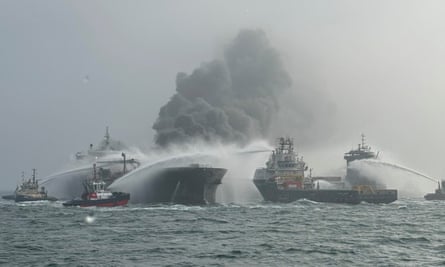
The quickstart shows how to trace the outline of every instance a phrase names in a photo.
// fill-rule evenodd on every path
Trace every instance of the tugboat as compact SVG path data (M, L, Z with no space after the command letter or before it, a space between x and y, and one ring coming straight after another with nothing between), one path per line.
M362 140L361 144L359 144L357 149L353 149L348 152L344 154L344 158L347 162L347 169L345 178L345 182L354 190L359 192L360 200L365 202L372 203L389 203L393 202L397 200L397 190L393 189L386 189L386 186L382 184L377 182L377 179L373 179L363 174L357 169L351 167L351 162L359 160L369 159L373 159L378 158L378 152L377 154L372 151L370 146L366 145L365 140L365 135L361 134Z
M280 137L278 141L277 147L272 153L266 164L266 168L260 168L255 171L254 179L254 183L266 201L279 202L292 202L299 199L307 199L312 201L321 202L357 204L361 202L358 191L354 190L332 189L319 189L319 182L316 187L313 179L310 175L306 177L304 173L308 168L302 157L298 157L294 150L293 139Z
M4 199L15 200L15 202L36 201L48 200L53 201L57 200L56 198L48 196L47 192L43 186L39 190L39 186L38 182L36 178L36 169L33 169L32 178L27 180L25 178L22 172L22 181L21 185L17 187L14 194L12 195L3 196Z
M97 179L96 170L96 164L93 164L93 180L86 180L84 183L84 187L85 191L82 195L81 199L74 199L70 201L63 203L64 206L72 206L89 207L93 206L102 207L107 207L122 206L127 205L131 194L120 192L112 192L106 189L106 183L101 179Z
M424 198L427 200L445 200L445 193L443 190L443 189L445 185L445 181L442 180L441 182L438 182L438 187L435 191L435 193L430 193L425 195Z

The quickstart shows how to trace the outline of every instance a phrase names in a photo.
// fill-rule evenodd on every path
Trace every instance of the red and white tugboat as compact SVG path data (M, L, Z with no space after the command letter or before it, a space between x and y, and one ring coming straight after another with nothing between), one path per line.
M122 206L127 205L130 198L130 194L121 192L112 192L106 189L106 183L101 179L97 179L96 174L96 163L93 166L94 171L93 180L87 181L84 183L85 191L82 195L82 199L74 199L70 201L63 203L64 206L69 206L92 207L90 206L107 207Z

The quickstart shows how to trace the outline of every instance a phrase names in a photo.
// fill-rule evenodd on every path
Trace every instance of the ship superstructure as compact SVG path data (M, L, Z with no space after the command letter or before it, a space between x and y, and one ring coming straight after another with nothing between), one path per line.
M305 177L305 172L308 168L302 157L298 156L294 149L293 139L281 137L277 142L277 146L266 163L266 168L260 168L255 171L254 179L254 183L262 195L265 200L277 202L291 202L300 199L308 199L313 201L322 202L343 203L358 204L360 201L358 192L353 190L346 190L320 189L318 185L315 185L311 175Z
M347 166L346 172L345 181L348 185L352 187L357 186L361 186L365 185L380 189L385 189L385 185L378 182L378 179L369 175L364 174L355 164L360 160L373 159L377 159L379 155L370 149L372 148L365 143L365 136L363 133L361 136L361 144L358 144L357 149L352 149L344 154L344 159L346 160Z
M365 142L365 136L363 133L361 136L361 144L358 144L358 148L354 150L355 149L351 149L349 152L345 153L344 158L347 162L348 167L350 163L351 162L355 160L369 159L373 158L377 158L378 155L374 152L372 151L370 146L368 146Z
M429 193L424 196L425 199L428 200L445 200L445 189L444 191L445 184L445 180L441 180L443 181L438 181L438 187L435 191L434 193Z
M94 146L90 143L88 151L77 152L74 157L78 160L96 160L108 156L118 155L121 151L128 150L128 148L122 142L112 139L109 132L109 127L106 127L105 134L102 141L97 144L99 145Z
M354 164L361 160L374 159L378 159L378 153L373 152L370 147L365 142L365 135L361 134L361 144L358 144L358 149L353 149L343 155L347 163L347 166L345 180L346 185L359 192L362 200L363 201L371 203L389 203L397 200L397 190L393 189L386 189L386 185L379 181L383 180L378 177L374 177L369 174L364 174L357 165L353 166Z
M108 127L106 127L105 135L98 145L94 146L90 143L89 150L82 152L77 152L75 155L74 170L66 171L47 177L43 183L55 196L61 199L71 199L82 194L84 188L82 182L90 175L91 164L95 163L97 168L97 174L108 186L117 179L134 170L140 166L140 162L136 159L128 157L128 148L122 142L112 139Z
M137 168L141 165L138 160L127 158L128 149L122 143L112 140L107 126L103 140L95 147L91 145L89 151L76 153L76 163L82 164L83 167L60 173L47 178L44 185L60 199L72 199L78 197L86 190L83 181L91 176L91 164L95 164L97 171L97 178L102 180L111 191L126 192L131 194L131 203L169 203L192 204L207 204L214 203L216 190L227 170L223 168L215 168L198 164L193 164L188 166L168 167L157 169L155 174L149 171L146 175L144 168ZM134 182L125 183L135 178ZM121 177L126 179L120 181ZM113 184L118 181L118 185Z
M39 184L37 179L36 178L36 169L32 169L32 178L28 179L24 179L24 174L22 174L22 182L17 188L15 191L14 196L14 200L17 202L30 201L51 200L55 200L55 198L49 197L48 196L47 192L43 186L39 189Z
M127 204L130 198L130 194L121 192L112 192L106 189L106 184L102 179L97 176L96 165L97 164L93 164L93 178L84 181L84 190L85 190L80 199L74 199L70 201L63 203L64 206L71 206L90 207L90 206L107 207L122 206Z

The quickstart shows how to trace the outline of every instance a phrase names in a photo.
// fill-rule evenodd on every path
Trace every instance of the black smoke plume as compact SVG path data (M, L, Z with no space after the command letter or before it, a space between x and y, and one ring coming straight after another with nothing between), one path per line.
M299 99L298 91L293 90L291 78L284 68L278 52L271 46L264 32L260 30L242 30L226 49L222 59L204 63L191 74L178 73L176 79L177 93L160 109L159 116L153 127L156 132L155 141L159 146L164 146L174 143L188 142L197 139L209 142L216 141L231 143L245 144L255 138L269 138L271 134L293 134L294 128L300 128L308 125L304 118L309 114L307 105ZM285 110L285 116L289 116L290 121L277 122L278 119L283 120L283 114L279 115L280 110ZM288 97L295 98L292 102Z

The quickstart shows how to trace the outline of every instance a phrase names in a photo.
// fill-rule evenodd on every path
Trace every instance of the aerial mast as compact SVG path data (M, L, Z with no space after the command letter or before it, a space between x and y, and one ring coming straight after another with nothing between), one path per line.
M34 185L36 181L35 182L36 173L36 169L34 168L31 170L33 171L32 176L32 181Z
M105 139L105 143L107 147L109 144L110 136L109 132L109 128L107 125L106 130L106 132L104 137Z

